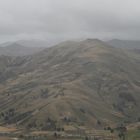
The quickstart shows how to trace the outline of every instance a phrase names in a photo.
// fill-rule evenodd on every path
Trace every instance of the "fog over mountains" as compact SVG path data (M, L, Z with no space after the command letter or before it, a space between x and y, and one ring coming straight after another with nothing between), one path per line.
M11 40L12 41L17 39L21 40L26 39L41 39L50 40L55 42L77 38L102 38L100 39L117 38L139 40L140 38L140 10L139 6L140 2L137 0L109 0L105 1L101 0L72 0L68 2L65 0L61 0L57 1L53 0L41 0L41 2L38 0L28 0L30 1L24 0L21 1L17 0L0 0L0 7L0 40L2 42Z

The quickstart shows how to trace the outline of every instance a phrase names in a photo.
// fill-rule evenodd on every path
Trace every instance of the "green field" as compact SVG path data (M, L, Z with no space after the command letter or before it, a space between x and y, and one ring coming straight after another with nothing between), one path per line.
M128 131L126 139L127 137L127 140L140 140L140 130L130 130L132 131Z

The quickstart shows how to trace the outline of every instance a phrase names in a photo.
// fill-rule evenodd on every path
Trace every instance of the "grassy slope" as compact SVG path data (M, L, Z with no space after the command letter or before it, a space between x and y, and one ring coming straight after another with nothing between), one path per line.
M132 131L128 131L127 136L126 134L127 140L139 140L140 138L140 130L130 130Z

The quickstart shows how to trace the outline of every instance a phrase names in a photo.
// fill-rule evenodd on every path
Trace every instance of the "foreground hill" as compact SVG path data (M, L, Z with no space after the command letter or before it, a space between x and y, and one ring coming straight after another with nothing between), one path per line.
M1 114L0 121L2 123L15 123L20 126L32 127L36 127L44 129L54 129L57 125L62 126L69 123L80 125L90 125L96 128L104 127L106 125L115 125L123 122L127 123L135 121L140 117L139 107L140 109L140 60L138 56L137 58L134 51L133 53L120 49L111 47L106 43L96 39L88 39L83 41L77 42L68 41L47 49L34 55L25 57L11 57L1 56L0 59L0 81L0 110Z

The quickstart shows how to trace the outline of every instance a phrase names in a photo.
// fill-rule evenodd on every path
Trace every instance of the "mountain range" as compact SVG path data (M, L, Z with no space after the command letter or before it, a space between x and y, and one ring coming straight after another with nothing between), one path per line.
M66 41L52 47L46 48L36 53L25 56L19 56L11 55L7 56L1 55L0 60L0 124L16 124L19 126L31 128L34 127L44 129L50 129L57 125L62 126L69 123L76 125L92 126L96 128L100 127L111 126L109 125L115 126L122 123L128 123L137 121L140 116L139 108L140 110L140 54L136 51L131 50L118 47L112 45L106 42L96 39L87 39L82 41Z

